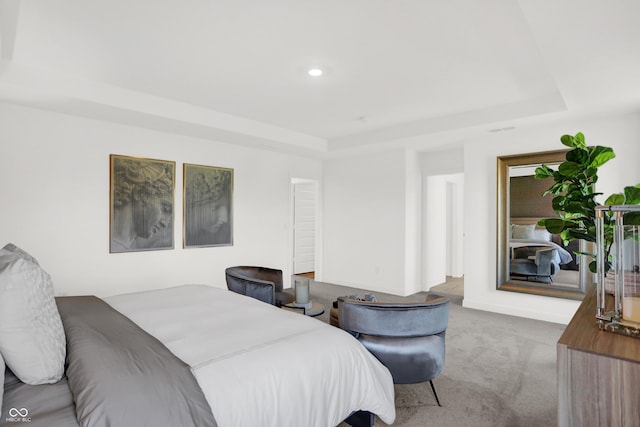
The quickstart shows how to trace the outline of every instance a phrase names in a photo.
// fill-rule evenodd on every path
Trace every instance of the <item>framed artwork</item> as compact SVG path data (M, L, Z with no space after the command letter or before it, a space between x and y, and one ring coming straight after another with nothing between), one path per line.
M174 204L175 182L175 162L117 155L110 155L110 253L174 249Z
M184 164L184 228L183 233L184 239L183 243L185 248L194 247L225 246L233 246L233 178L234 170L229 168Z

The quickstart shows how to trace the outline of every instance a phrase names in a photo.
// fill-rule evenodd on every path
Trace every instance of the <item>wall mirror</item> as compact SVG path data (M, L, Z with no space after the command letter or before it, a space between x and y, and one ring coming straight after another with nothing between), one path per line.
M551 234L537 224L538 219L557 216L552 208L553 195L541 196L552 184L551 178L544 180L535 180L535 168L543 163L552 167L564 161L567 150L552 151L497 157L498 186L497 191L497 289L501 290L573 299L582 299L593 275L588 270L588 260L586 256L576 254L575 252L590 252L587 244L583 241L577 240L564 245L560 236Z

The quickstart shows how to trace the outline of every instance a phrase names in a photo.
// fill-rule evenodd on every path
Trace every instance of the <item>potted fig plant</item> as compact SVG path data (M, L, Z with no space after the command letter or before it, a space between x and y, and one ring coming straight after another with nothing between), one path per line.
M566 160L558 166L557 171L546 165L536 168L535 175L536 179L552 178L554 183L543 195L553 194L552 206L558 217L541 219L539 225L544 226L551 234L560 234L565 245L575 239L596 243L596 208L599 204L595 198L603 193L595 192L595 185L598 180L598 169L616 156L611 147L597 146L587 146L582 132L575 135L565 135L561 137L561 143L572 149L566 153ZM609 212L605 212L604 223L604 254L578 252L582 255L588 255L594 259L589 264L589 271L596 273L596 256L605 256L605 273L611 269L611 251L613 244L613 229L615 220ZM623 192L612 194L604 201L604 205L627 205L640 203L640 184L625 187ZM628 224L640 225L640 214L635 212L625 214L624 222Z

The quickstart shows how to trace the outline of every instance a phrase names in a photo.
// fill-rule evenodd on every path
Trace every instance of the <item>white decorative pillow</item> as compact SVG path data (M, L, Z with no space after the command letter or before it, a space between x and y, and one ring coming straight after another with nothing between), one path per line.
M13 253L20 257L24 258L29 261L34 263L37 265L39 265L38 261L32 256L25 251L18 247L14 244L13 243L9 243L5 245L3 249Z
M53 285L50 276L42 269L34 258L14 245L10 244L0 250L0 351L6 364L22 382L33 385L55 383L63 377L66 353L66 340L62 323L54 298Z
M538 240L551 241L552 235L545 229L540 228L536 228L533 232L533 239Z
M534 231L536 225L534 224L526 225L522 225L512 224L512 238L517 239L533 239Z

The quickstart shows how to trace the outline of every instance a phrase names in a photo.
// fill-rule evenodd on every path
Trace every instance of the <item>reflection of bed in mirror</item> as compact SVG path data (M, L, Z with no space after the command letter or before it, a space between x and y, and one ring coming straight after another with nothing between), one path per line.
M577 248L575 242L565 247L559 235L552 235L545 229L536 224L540 218L530 217L511 217L509 242L510 274L514 279L559 285L578 285L579 279L577 258L574 252Z

